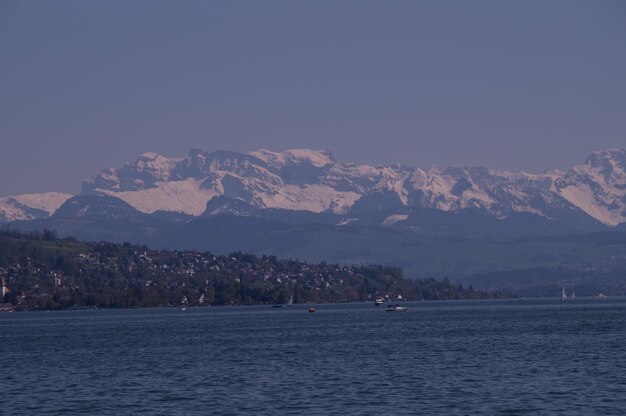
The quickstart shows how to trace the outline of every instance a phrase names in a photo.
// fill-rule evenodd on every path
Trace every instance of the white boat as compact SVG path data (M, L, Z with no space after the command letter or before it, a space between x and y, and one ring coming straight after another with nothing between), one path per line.
M291 295L289 300L287 304L289 306L293 305L293 295Z
M572 293L570 297L570 299L575 299L576 295L575 297L575 293L573 290Z
M376 306L380 306L384 303L384 299L381 297L377 297L375 300L375 304Z
M567 296L564 288L562 288L561 300L565 300L569 298Z
M408 307L404 307L399 305L400 304L397 304L393 305L388 305L385 310L387 312L404 312L408 310Z

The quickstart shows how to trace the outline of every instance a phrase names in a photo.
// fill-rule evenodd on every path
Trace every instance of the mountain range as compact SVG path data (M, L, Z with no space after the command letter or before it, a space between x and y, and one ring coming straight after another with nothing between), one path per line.
M221 214L243 217L286 216L292 218L299 215L311 220L314 216L339 226L350 224L390 227L422 232L464 234L468 218L476 217L489 228L496 227L506 234L533 233L569 233L610 229L626 222L626 151L620 147L593 152L583 164L566 171L551 170L541 173L512 172L481 167L433 167L427 170L397 164L373 166L336 160L329 151L296 149L279 152L261 150L244 153L225 151L210 152L194 149L185 158L170 158L154 153L146 153L118 169L109 168L82 182L82 192L77 196L60 193L27 194L0 198L0 221L7 222L42 219L71 215L78 218L113 207L123 203L143 214L191 219ZM469 233L482 233L470 228Z

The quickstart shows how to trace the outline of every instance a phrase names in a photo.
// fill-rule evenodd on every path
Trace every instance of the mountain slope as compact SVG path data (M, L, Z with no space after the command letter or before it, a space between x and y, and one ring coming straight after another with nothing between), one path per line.
M555 181L556 190L561 196L590 216L610 226L614 226L626 221L626 150L619 148L615 148L595 152L588 158L584 165L575 167Z
M45 228L54 229L61 235L74 237L81 240L90 241L130 242L134 243L153 244L167 234L174 232L182 224L181 219L170 214L156 213L151 215L140 212L120 199L104 195L80 195L68 199L51 217L29 221L13 222L14 227L24 230L41 230ZM188 221L185 217L182 221Z
M47 217L51 215L68 199L73 196L70 194L51 192L46 193L34 194L26 194L4 197L0 197L0 222L7 222L29 220Z

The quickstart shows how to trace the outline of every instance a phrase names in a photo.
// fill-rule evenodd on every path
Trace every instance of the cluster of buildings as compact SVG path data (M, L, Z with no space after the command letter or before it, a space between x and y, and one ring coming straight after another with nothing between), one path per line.
M3 299L5 303L33 308L66 307L83 303L110 306L152 306L174 304L200 305L238 303L268 303L281 302L286 298L295 297L297 301L343 301L368 299L380 293L365 284L366 278L382 288L379 292L397 289L396 280L402 280L400 270L373 266L344 266L323 263L313 264L288 260L279 260L272 256L257 256L235 252L226 256L184 251L150 250L139 246L94 243L85 245L87 250L71 252L61 250L37 257L32 256L18 263L0 269L3 285Z

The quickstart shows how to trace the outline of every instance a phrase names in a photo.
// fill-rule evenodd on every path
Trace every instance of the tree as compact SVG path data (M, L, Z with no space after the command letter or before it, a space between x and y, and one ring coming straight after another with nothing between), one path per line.
M58 233L54 230L45 228L43 234L43 239L46 241L54 241L58 239L57 234Z

